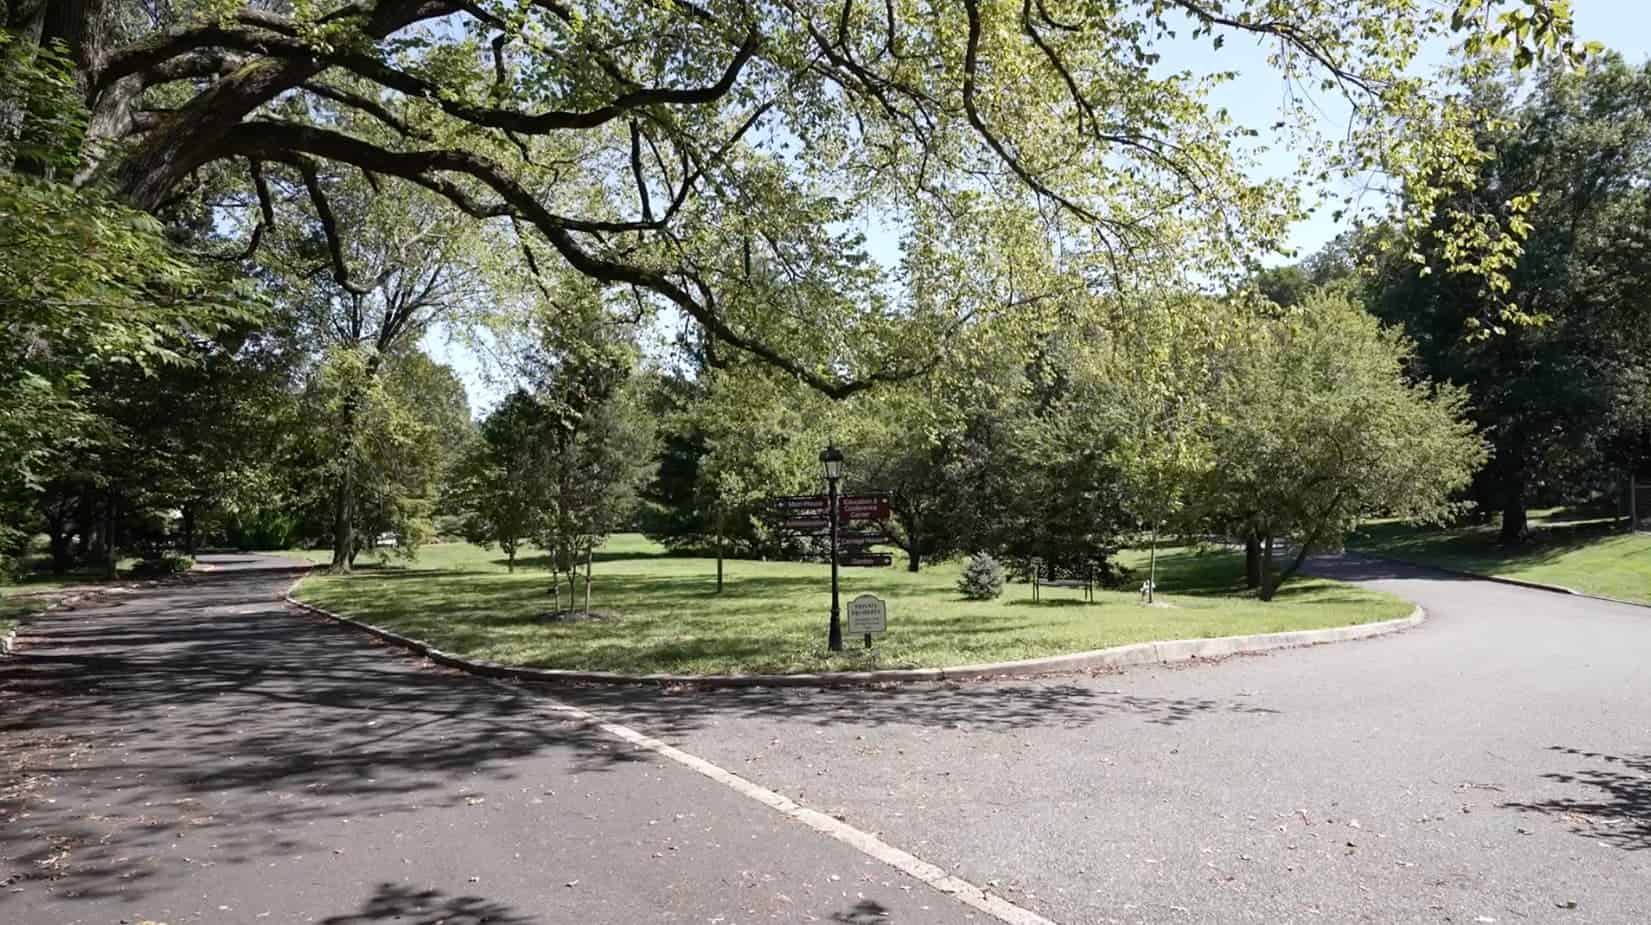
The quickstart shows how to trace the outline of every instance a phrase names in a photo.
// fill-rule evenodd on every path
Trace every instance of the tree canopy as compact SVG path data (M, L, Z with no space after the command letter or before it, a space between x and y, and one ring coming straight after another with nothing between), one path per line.
M1306 208L1295 184L1250 179L1244 147L1260 127L1237 124L1205 96L1231 73L1175 65L1192 45L1262 42L1286 86L1341 94L1353 104L1353 124L1322 132L1304 91L1281 114L1304 156L1300 179L1381 172L1407 183L1424 214L1436 213L1462 162L1472 160L1471 110L1430 96L1430 81L1410 69L1424 44L1446 38L1471 51L1501 47L1525 61L1556 52L1575 56L1566 3L1408 0L1010 2L966 0L945 4L723 0L599 3L559 0L310 0L294 3L181 0L146 5L96 0L57 5L15 0L6 5L16 64L61 41L90 116L70 169L79 182L104 182L119 200L150 212L175 207L211 174L240 173L253 236L274 219L267 172L296 177L335 257L355 230L339 219L320 164L418 185L482 221L536 270L554 261L597 282L679 310L718 342L749 353L837 397L928 368L940 342L970 318L1074 285L1123 285L1146 274L1224 273L1279 245L1284 227ZM886 220L914 253L963 257L984 244L1000 258L939 294L872 264L853 224ZM1514 246L1509 227L1482 228L1462 249L1464 263ZM8 121L16 148L40 123L29 114ZM335 283L353 286L345 261L333 260Z

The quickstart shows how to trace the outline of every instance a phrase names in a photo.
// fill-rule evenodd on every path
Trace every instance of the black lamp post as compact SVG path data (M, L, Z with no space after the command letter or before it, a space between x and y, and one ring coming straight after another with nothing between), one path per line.
M828 650L834 652L842 651L843 645L839 598L838 555L838 532L839 526L838 483L842 473L843 453L833 445L828 443L828 447L819 454L828 486L828 503L831 585L831 599Z

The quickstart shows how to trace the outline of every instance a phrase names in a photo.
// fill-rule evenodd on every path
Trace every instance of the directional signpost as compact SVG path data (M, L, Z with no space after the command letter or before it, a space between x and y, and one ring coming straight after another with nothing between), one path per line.
M888 493L840 494L837 505L838 523L836 546L839 566L888 567L893 561L891 554L872 552L870 547L887 542L887 536L882 526L892 515L892 501ZM829 541L831 524L829 495L778 496L769 501L771 516L781 530L799 536Z
M769 499L769 518L781 530L794 535L825 540L831 567L831 603L828 647L829 651L841 651L842 643L839 602L839 566L888 567L893 562L891 554L873 552L872 547L887 540L882 526L892 517L892 498L887 492L839 495L838 483L842 476L843 454L832 444L819 454L828 488L827 494L781 496ZM882 602L863 594L852 602L850 620L853 624L853 608L866 601L874 602L877 609L877 630L854 630L850 632L863 632L867 649L871 646L871 632L882 632Z

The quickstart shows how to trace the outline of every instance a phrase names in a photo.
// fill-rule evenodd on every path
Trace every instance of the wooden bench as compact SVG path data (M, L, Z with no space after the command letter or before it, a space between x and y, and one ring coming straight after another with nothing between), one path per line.
M1041 560L1035 559L1031 563L1033 594L1034 602L1040 601L1041 588L1048 587L1082 589L1085 601L1093 602L1093 564L1085 564L1081 577L1070 573L1067 577L1056 578L1054 569L1049 569L1047 578L1044 574L1046 565Z

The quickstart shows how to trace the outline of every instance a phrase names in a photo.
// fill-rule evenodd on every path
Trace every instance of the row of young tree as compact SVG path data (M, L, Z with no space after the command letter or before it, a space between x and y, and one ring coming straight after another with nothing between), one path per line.
M670 381L660 464L643 493L642 525L670 546L760 556L795 554L769 518L765 500L775 494L819 491L818 451L831 440L848 456L846 490L890 491L894 514L885 532L911 568L966 553L989 552L1023 575L1037 559L1045 569L1119 578L1113 556L1122 547L1167 536L1244 541L1251 551L1248 580L1266 599L1299 568L1306 552L1336 545L1358 519L1380 512L1419 518L1443 517L1484 457L1482 442L1463 418L1463 391L1409 379L1410 342L1337 293L1324 291L1293 312L1234 300L1145 300L1125 305L1083 300L1046 309L1043 330L1020 343L977 331L975 345L919 381L832 403L756 366L709 367ZM1274 561L1287 542L1292 556Z

